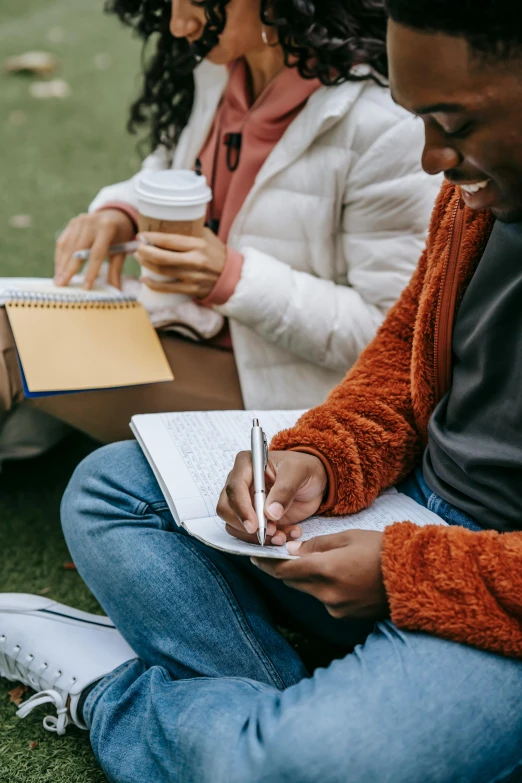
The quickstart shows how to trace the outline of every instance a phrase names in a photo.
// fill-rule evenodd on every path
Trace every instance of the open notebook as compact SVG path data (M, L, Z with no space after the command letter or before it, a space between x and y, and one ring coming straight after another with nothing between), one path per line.
M213 547L233 554L287 559L291 557L285 547L261 546L242 542L229 535L215 511L219 496L237 453L250 448L250 434L253 417L258 417L269 441L280 430L293 426L302 411L219 411L213 412L151 414L133 416L131 427L160 485L176 523L182 526L193 536ZM403 494L391 490L378 497L371 507L357 514L343 517L314 517L302 523L303 540L349 529L383 530L386 526L398 521L410 520L421 526L428 524L446 524L442 519Z
M173 376L157 335L144 309L131 297L125 296L116 288L99 284L91 291L81 289L81 279L76 279L67 287L54 287L52 280L29 278L2 278L0 282L0 306L5 306L15 341L20 364L25 397L34 397L85 390L113 388L172 380Z

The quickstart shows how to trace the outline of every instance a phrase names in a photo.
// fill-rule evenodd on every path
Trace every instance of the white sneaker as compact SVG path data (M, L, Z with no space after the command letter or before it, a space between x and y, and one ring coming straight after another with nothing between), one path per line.
M23 719L36 707L46 703L54 703L58 717L46 716L42 724L47 730L62 735L70 723L86 730L82 717L77 710L80 697L85 688L103 677L125 662L137 657L108 618L83 612L40 596L17 593L0 593L0 676L23 683L38 692L18 708L17 715Z

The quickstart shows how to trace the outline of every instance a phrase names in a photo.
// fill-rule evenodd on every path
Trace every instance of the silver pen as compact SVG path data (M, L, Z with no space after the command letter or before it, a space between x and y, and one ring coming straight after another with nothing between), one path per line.
M119 254L122 253L131 254L137 251L139 246L139 241L133 241L131 242L117 244L110 246L108 252L111 255ZM72 257L77 260L85 261L89 259L91 252L90 248L74 252Z
M261 427L257 418L254 418L251 434L251 445L253 469L254 487L254 506L258 520L258 540L261 545L265 545L267 523L264 511L266 498L265 479L265 473L268 462L268 448L266 436Z

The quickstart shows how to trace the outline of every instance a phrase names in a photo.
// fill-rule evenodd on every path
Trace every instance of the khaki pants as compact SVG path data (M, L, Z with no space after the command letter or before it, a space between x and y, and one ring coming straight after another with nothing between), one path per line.
M175 378L173 382L161 383L116 389L47 397L24 401L24 405L51 415L60 421L86 433L103 444L131 438L129 422L133 414L178 411L243 409L243 402L233 353L191 342L169 334L162 334L161 341ZM0 309L0 424L24 399L15 347L5 310Z

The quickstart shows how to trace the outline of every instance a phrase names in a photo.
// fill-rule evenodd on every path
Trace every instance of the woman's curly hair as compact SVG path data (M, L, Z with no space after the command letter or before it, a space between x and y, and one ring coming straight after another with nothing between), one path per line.
M319 78L322 83L329 86L350 80L387 78L386 39L386 17L383 0L261 0L260 14L263 24L275 28L287 65L297 68L303 79ZM194 68L215 46L226 25L226 8L231 0L193 0L193 4L204 8L207 21L201 38L191 46L186 40L173 38L169 29L171 10L170 0L106 0L106 11L117 15L122 22L132 28L145 42L143 59L144 77L142 93L131 107L128 129L133 133L145 125L149 130L149 141L152 149L161 143L170 148L176 143L191 114L194 98ZM373 69L367 74L353 74L352 67L365 63ZM153 55L148 58L146 45L150 40L156 48Z

